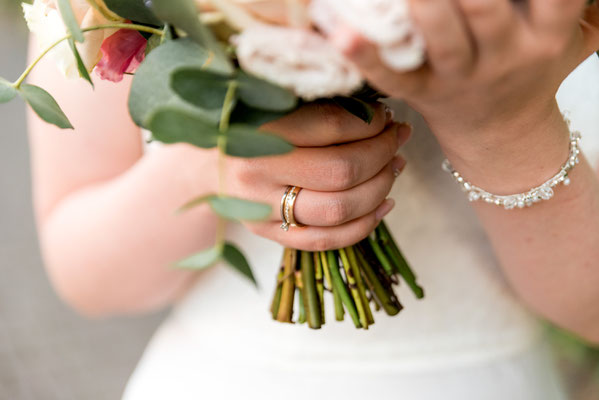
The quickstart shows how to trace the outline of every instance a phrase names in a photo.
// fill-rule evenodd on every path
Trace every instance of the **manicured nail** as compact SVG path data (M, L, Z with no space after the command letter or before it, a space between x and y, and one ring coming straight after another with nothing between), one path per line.
M393 169L393 173L396 178L399 176L405 167L407 163L407 162L403 157L398 155L393 159L391 164Z
M393 121L394 121L395 115L395 113L393 109L392 109L387 105L385 105L385 110L386 122L387 124Z
M378 221L382 220L394 207L395 206L395 202L392 198L388 198L379 206L375 213L376 217Z
M404 144L408 141L411 136L413 128L412 125L406 122L400 122L402 123L398 123L396 130L396 134L398 142L400 146Z

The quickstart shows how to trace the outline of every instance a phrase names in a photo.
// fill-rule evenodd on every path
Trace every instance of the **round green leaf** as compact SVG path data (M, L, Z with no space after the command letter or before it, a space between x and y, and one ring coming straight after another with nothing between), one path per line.
M201 108L210 110L221 109L223 105L227 91L230 78L224 75L215 73L197 68L193 69L184 68L173 72L171 76L171 87L180 97L194 105Z
M209 71L212 67L219 68L216 63L208 64L209 52L196 43L189 39L169 40L151 52L137 70L132 83L129 100L129 110L133 120L139 126L148 128L148 119L157 109L168 106L187 111L204 119L218 123L220 116L220 110L206 110L195 107L180 98L172 89L170 84L172 72L184 67L194 67L201 68L206 67Z
M259 157L284 154L290 152L294 149L293 145L276 135L260 131L248 125L232 125L227 133L227 144L226 151L228 155L246 158Z
M176 263L176 267L185 269L196 270L200 270L208 268L212 266L220 260L222 255L222 250L220 246L216 246L200 252Z
M232 244L227 242L224 247L222 257L226 260L229 265L242 274L247 278L257 287L258 285L251 268L247 260L243 254L236 246Z
M20 92L22 96L40 118L49 123L57 126L62 129L73 129L73 127L68 119L55 100L48 92L41 88L33 85L23 84L20 88Z
M241 101L254 108L271 111L276 111L280 112L292 110L298 105L298 99L294 94L286 89L261 79L254 77L240 71L238 78L239 82L238 95Z
M221 196L214 196L207 199L214 211L219 215L224 218L241 221L260 221L265 220L272 214L272 209L270 205L253 202L248 200L231 197Z
M110 10L122 17L133 21L157 26L161 25L161 21L156 16L146 5L147 0L104 0L104 2Z
M288 114L287 112L279 112L262 110L251 107L241 102L239 102L233 111L231 117L231 124L242 124L254 127L259 127L267 123L281 118Z
M150 118L148 125L154 139L164 143L188 143L203 148L214 148L217 144L219 132L217 128L204 120L186 111L172 108L163 108L154 112Z
M8 102L12 100L18 94L17 90L13 87L11 83L1 78L0 79L0 104Z

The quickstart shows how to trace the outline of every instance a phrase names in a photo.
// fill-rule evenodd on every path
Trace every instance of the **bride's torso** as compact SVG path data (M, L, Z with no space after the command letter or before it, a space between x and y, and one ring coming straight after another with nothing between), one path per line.
M256 289L227 266L218 266L202 273L196 285L180 303L154 337L128 388L125 399L172 398L176 399L227 398L237 395L253 398L269 399L281 394L290 399L301 397L314 389L319 399L327 393L357 398L378 393L422 399L445 398L462 398L560 399L559 389L547 380L556 380L540 342L542 330L538 321L523 308L504 281L484 232L461 191L440 168L442 155L434 138L417 115L401 105L395 105L397 118L414 123L416 134L402 151L409 163L391 194L398 206L386 219L426 292L426 298L418 302L404 284L397 289L404 309L397 317L389 317L381 312L375 314L376 324L367 331L355 330L350 320L341 323L333 320L332 299L327 299L327 322L321 331L313 331L304 326L281 324L272 320L268 311L282 250L279 245L251 234L238 225L230 229L229 239L242 247L254 269L260 289ZM562 107L573 110L572 120L586 134L583 139L593 156L599 140L591 130L599 127L598 117L581 102L572 100L586 86L584 103L596 109L599 104L599 90L589 92L590 78L599 89L599 63L595 60L586 65L562 95ZM487 394L476 398L477 388Z

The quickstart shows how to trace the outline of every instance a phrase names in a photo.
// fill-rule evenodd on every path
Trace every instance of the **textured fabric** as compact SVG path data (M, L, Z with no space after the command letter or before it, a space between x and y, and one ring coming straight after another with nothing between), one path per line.
M376 323L369 331L356 331L349 319L342 323L329 320L321 331L311 331L307 327L281 324L271 320L267 311L281 254L280 246L251 234L238 226L231 229L230 238L243 247L256 271L261 290L257 291L227 267L219 266L203 273L196 286L176 308L151 342L124 396L124 400L181 399L230 399L240 395L247 399L304 398L308 393L318 398L329 396L353 399L382 395L391 398L462 400L473 399L560 400L565 398L552 362L545 346L539 322L519 304L502 278L488 240L462 192L440 167L443 156L434 138L417 115L398 103L395 107L399 119L407 119L415 125L415 136L402 152L408 160L408 166L391 193L398 206L386 219L426 291L426 299L417 302L404 284L398 290L405 308L399 316L391 318L377 312ZM595 57L573 75L560 94L560 104L572 111L573 124L583 131L583 145L593 160L599 152L599 115L593 112L599 105L599 62ZM327 315L333 316L332 301L329 297Z

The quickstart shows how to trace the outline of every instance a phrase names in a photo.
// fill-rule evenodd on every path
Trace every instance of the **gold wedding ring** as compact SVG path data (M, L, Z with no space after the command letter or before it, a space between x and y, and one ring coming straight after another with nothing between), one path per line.
M281 217L283 222L280 228L288 232L289 227L303 227L306 226L300 223L295 220L294 212L294 208L297 197L302 188L295 186L288 186L281 200Z

